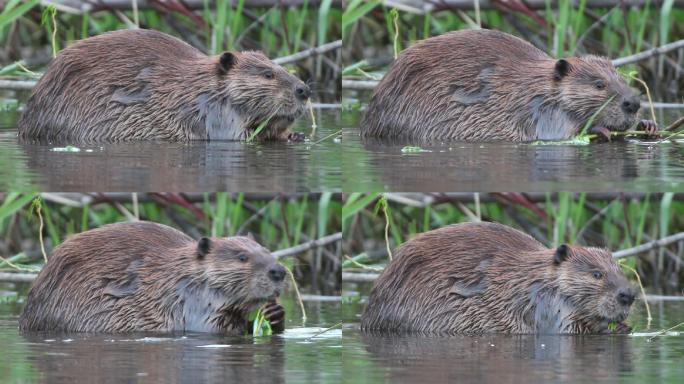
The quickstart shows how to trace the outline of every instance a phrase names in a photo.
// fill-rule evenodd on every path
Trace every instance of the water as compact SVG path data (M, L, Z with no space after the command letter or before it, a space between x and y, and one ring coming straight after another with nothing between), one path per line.
M469 143L459 142L430 144L392 140L360 139L358 125L358 113L346 112L343 118L344 188L350 191L392 191L423 192L446 191L474 192L483 191L538 191L606 192L625 189L635 192L659 192L681 190L684 186L684 142L667 142L659 143L635 140L607 143L594 143L587 145L532 145L528 143ZM406 145L419 146L426 152L401 152Z
M339 322L339 302L305 302L308 318L304 324L299 318L288 317L284 334L268 337L227 337L209 334L195 333L173 335L165 334L134 334L118 335L96 334L49 334L41 333L23 334L18 331L18 318L23 304L15 302L0 304L0 383L38 382L55 383L104 383L133 382L156 383L224 383L228 381L243 383L273 383L296 382L337 383L342 382L341 343L341 329L334 329L316 336L321 331ZM299 313L293 300L283 299L283 305L290 314Z
M346 323L343 333L344 382L349 383L431 383L435 382L474 383L502 383L523 382L527 384L540 383L587 383L608 382L641 383L651 382L680 383L684 374L684 333L673 333L652 339L640 332L645 332L646 320L641 302L637 302L635 310L628 320L637 332L633 335L597 335L575 336L545 335L499 335L436 337L371 335L360 331L358 324L361 306L346 304L343 312ZM650 332L665 329L684 320L684 302L651 302L654 320Z
M340 131L340 111L336 109L316 109L318 129L309 143L277 143L207 142L176 143L160 142L110 143L78 146L78 152L64 145L32 144L18 142L15 128L0 130L0 190L37 189L52 191L127 191L131 190L160 191L228 191L241 192L270 191L274 192L341 191L341 151L336 132ZM310 118L302 117L293 129L310 135L311 130ZM1 120L2 125L12 127L18 115L10 113Z

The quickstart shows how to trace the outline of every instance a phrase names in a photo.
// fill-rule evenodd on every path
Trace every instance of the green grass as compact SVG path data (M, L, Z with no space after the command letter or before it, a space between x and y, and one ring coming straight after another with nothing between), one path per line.
M271 7L246 8L244 0L233 2L226 0L217 0L217 8L209 8L207 1L203 9L197 10L194 15L178 11L168 12L141 8L136 16L130 9L121 12L131 22L138 18L140 27L159 30L174 35L192 43L199 43L208 54L217 54L226 50L261 50L271 58L283 56L311 47L339 39L341 35L340 20L342 11L332 5L332 0L322 0L315 10L308 2L296 7L281 7L276 4ZM9 44L16 49L31 47L39 48L46 42L54 47L56 52L77 40L114 30L129 28L129 22L125 22L113 12L103 11L80 14L65 13L50 6L43 8L38 0L9 0L0 14L0 44L6 45L10 26L15 25L14 38ZM313 66L320 60L305 60L288 65L288 69L297 68L306 74L316 74L325 78L316 78L317 82L334 80L333 71L324 66L325 72ZM12 62L0 62L0 66L11 66ZM18 70L12 75L23 75ZM56 24L53 26L53 11ZM52 43L53 31L56 37ZM43 68L29 68L37 71Z
M546 8L536 11L546 25L522 12L507 12L508 19L504 17L506 12L494 9L467 10L462 18L458 13L446 10L422 14L387 8L376 1L351 1L343 17L343 26L346 47L367 47L363 50L349 50L344 76L365 77L366 72L381 76L389 67L368 64L368 58L387 56L389 52L410 47L418 40L455 30L471 28L471 23L479 17L484 28L500 30L530 40L527 36L532 35L542 44L541 48L551 56L560 57L588 54L596 54L613 58L621 57L684 38L684 30L676 27L679 20L684 20L684 9L673 7L673 0L667 0L657 7L648 2L640 7L624 7L592 8L590 13L585 1L560 0L556 2L547 2ZM646 81L650 89L657 90L654 101L681 102L682 93L664 92L664 85L656 86L658 79L678 77L681 83L681 77L672 66L664 64L663 60L656 59L620 67L624 72L638 71L640 77ZM510 21L512 17L522 28L517 28ZM398 28L393 27L396 18Z
M24 268L39 269L43 264L42 256L27 258L25 249L39 249L39 219L36 212L39 206L44 223L43 233L49 259L50 250L70 236L83 231L111 223L127 221L127 213L138 212L141 220L153 221L172 226L194 237L215 236L253 235L257 241L272 251L283 249L317 238L340 231L341 202L338 196L331 194L304 194L290 197L278 194L255 197L240 193L208 193L190 198L180 194L163 195L153 199L145 194L138 194L138 204L134 203L132 198L117 205L106 198L96 203L75 207L41 199L31 209L31 203L38 195L30 194L7 193L0 201L0 241L9 252L0 256ZM311 268L317 268L318 287L323 287L327 294L333 294L339 282L339 270L325 257L317 261L317 253L316 250L285 258L280 260L293 271L298 282L305 287L311 284ZM334 244L324 248L334 255L337 248ZM0 269L10 269L5 263L0 260Z
M343 209L344 235L346 246L346 254L358 262L376 267L387 263L386 250L388 240L391 250L417 234L453 223L472 221L474 216L486 221L494 221L517 228L532 235L549 247L554 247L564 243L604 247L615 251L628 248L684 230L684 200L681 195L666 193L662 195L647 195L623 198L618 194L610 198L583 193L573 194L567 193L536 195L535 201L503 200L490 195L480 195L481 201L473 199L462 201L463 206L448 202L415 206L399 202L390 198L385 199L383 194L369 194L355 193L347 196ZM683 281L678 271L673 268L672 260L663 255L663 249L652 254L655 258L629 258L624 260L625 265L639 270L646 285L653 286L655 274L654 268L658 268L661 286L667 281ZM385 206L389 217L389 236L386 236ZM679 255L676 245L667 248ZM351 268L353 263L345 260L344 267ZM372 254L381 256L368 257Z

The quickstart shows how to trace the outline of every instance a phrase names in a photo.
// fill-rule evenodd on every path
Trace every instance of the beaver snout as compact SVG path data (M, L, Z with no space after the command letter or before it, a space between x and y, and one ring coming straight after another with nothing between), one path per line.
M306 85L304 84L300 84L295 87L295 95L299 100L303 101L307 101L311 94L310 88Z
M634 302L635 298L635 296L633 292L630 288L625 288L627 289L621 289L618 291L617 300L620 304L629 307Z
M268 272L269 278L275 282L279 282L283 281L284 278L286 273L285 268L281 265L276 263L275 265L270 268Z
M628 114L636 114L640 108L640 101L638 97L630 97L632 98L627 98L622 101L621 107L623 111L624 112Z

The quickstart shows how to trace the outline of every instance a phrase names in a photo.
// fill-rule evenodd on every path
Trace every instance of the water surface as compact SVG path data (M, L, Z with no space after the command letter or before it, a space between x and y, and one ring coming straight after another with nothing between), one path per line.
M681 383L684 372L684 333L675 332L651 339L648 334L675 325L684 320L684 302L664 302L650 303L654 319L650 330L645 329L646 321L641 301L637 301L635 310L628 320L637 333L633 335L596 335L574 336L546 335L500 335L433 337L406 335L371 335L360 331L358 324L361 305L345 305L343 340L344 382L349 383L505 383L598 383L610 382L633 383Z
M350 191L400 191L415 192L452 191L468 192L487 191L537 192L555 191L602 192L621 190L662 192L684 189L684 142L662 142L634 140L608 143L592 143L588 145L534 145L527 143L470 143L462 142L440 143L422 143L414 141L363 139L359 136L359 112L345 112L343 118L344 188ZM403 152L404 146L419 146L423 152Z
M2 295L0 291L0 382L7 383L35 382L56 383L110 383L130 382L153 383L278 383L293 382L340 383L342 379L341 362L341 332L339 328L321 333L326 328L339 322L339 302L306 302L307 320L302 323L293 300L284 300L283 304L290 315L287 319L286 331L281 335L254 338L250 336L230 337L199 333L177 334L128 334L124 335L32 333L23 334L18 331L18 318L23 304L15 301L2 303Z
M303 143L258 143L203 141L184 143L154 142L110 143L83 145L78 143L40 144L19 142L13 125L18 115L6 115L1 121L7 129L0 130L0 190L37 189L52 191L218 191L253 192L266 190L275 192L312 191L341 191L341 171L339 166L341 155L339 136L340 113L339 109L316 109L318 128L310 141ZM303 117L296 123L295 130L311 135L311 118Z

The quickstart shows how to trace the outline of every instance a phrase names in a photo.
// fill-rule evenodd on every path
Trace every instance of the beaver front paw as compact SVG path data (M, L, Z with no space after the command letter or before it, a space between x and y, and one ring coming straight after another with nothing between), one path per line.
M283 307L279 303L275 302L269 302L263 308L262 312L266 320L268 320L271 326L273 333L283 333L284 329L285 312Z
M649 136L653 136L657 134L658 130L658 126L657 126L656 122L655 122L651 120L640 120L636 128L644 130Z
M590 131L592 133L598 135L599 139L605 139L605 141L611 141L611 133L609 129L605 127L601 126L593 126Z
M293 142L301 142L305 141L306 137L307 136L303 133L299 132L290 132L287 136L287 140Z
M631 333L632 329L630 326L622 322L616 322L613 330L609 330L609 333L616 334L627 334Z

